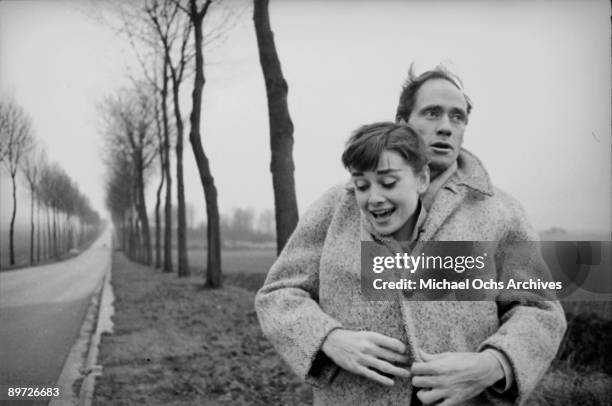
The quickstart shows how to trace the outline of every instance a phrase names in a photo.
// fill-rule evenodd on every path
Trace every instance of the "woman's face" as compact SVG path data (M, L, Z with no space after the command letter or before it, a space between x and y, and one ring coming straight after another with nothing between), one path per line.
M363 172L351 169L351 177L355 187L356 198L360 209L369 220L377 232L383 235L390 235L399 240L409 240L410 225L409 221L417 208L419 196L427 189L429 181L429 175L426 167L421 174L415 174L411 166L396 151L383 151L379 160L378 167L374 170Z

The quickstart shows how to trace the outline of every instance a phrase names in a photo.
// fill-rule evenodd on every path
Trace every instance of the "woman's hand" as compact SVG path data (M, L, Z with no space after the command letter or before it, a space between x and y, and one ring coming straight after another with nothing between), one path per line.
M504 373L500 363L493 355L485 353L469 352L449 352L438 354L429 354L419 349L423 362L414 362L411 368L412 377L412 383L415 388L426 388L418 391L417 396L425 405L434 404L442 406L448 406L460 404L478 395L488 387L504 377Z
M410 372L406 369L397 366L393 363L406 364L409 359L405 353L406 347L401 341L375 332L365 331L356 331L341 329L336 329L329 334L322 346L322 351L339 366L348 371L370 379L383 385L393 386L394 380L382 374L405 378L410 378Z

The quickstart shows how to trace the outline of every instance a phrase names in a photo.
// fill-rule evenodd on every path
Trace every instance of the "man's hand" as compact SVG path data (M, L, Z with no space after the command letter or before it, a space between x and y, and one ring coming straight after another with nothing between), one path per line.
M337 329L332 331L322 345L322 351L339 366L348 371L368 378L383 385L392 386L394 383L392 379L379 373L405 378L410 378L410 372L406 369L397 366L393 363L406 364L409 358L405 353L406 347L401 341L375 332L363 331L356 331Z
M419 349L423 362L414 362L411 368L412 383L415 388L424 388L417 391L417 397L426 405L434 403L441 406L457 405L478 395L505 375L499 362L493 355L486 353L464 352L449 352L438 354L429 354Z

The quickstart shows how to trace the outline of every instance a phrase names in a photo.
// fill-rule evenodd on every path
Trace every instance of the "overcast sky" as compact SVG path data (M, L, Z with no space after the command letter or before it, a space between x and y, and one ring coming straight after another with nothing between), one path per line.
M289 107L294 124L297 196L301 212L327 188L348 178L339 161L343 145L352 130L363 124L383 120L393 120L400 88L412 60L421 71L443 62L460 75L475 106L466 133L464 146L479 155L495 184L521 201L538 230L556 226L577 230L610 230L611 202L610 3L606 0L544 1L303 1L271 0L271 21L285 77L289 85ZM95 106L104 96L126 83L128 74L139 74L127 41L96 19L95 1L1 1L0 6L0 92L12 95L33 118L36 136L46 144L50 157L61 163L100 212L104 209L101 127ZM203 108L203 141L218 189L221 212L229 212L235 207L273 208L265 86L259 64L249 2L244 2L238 23L217 46L204 56L209 61ZM204 216L204 200L189 144L186 145L186 199L194 205L199 220ZM10 188L5 178L2 182L2 218L6 218ZM189 87L184 88L186 116L190 112ZM154 178L149 193L153 198Z

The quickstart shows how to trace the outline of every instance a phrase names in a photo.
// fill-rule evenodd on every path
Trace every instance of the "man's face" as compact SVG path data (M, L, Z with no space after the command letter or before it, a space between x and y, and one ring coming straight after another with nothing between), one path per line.
M417 93L415 104L408 121L422 138L427 148L427 155L433 178L445 170L456 161L463 139L465 128L467 124L467 102L462 92L449 81L442 79L430 79L421 85Z

